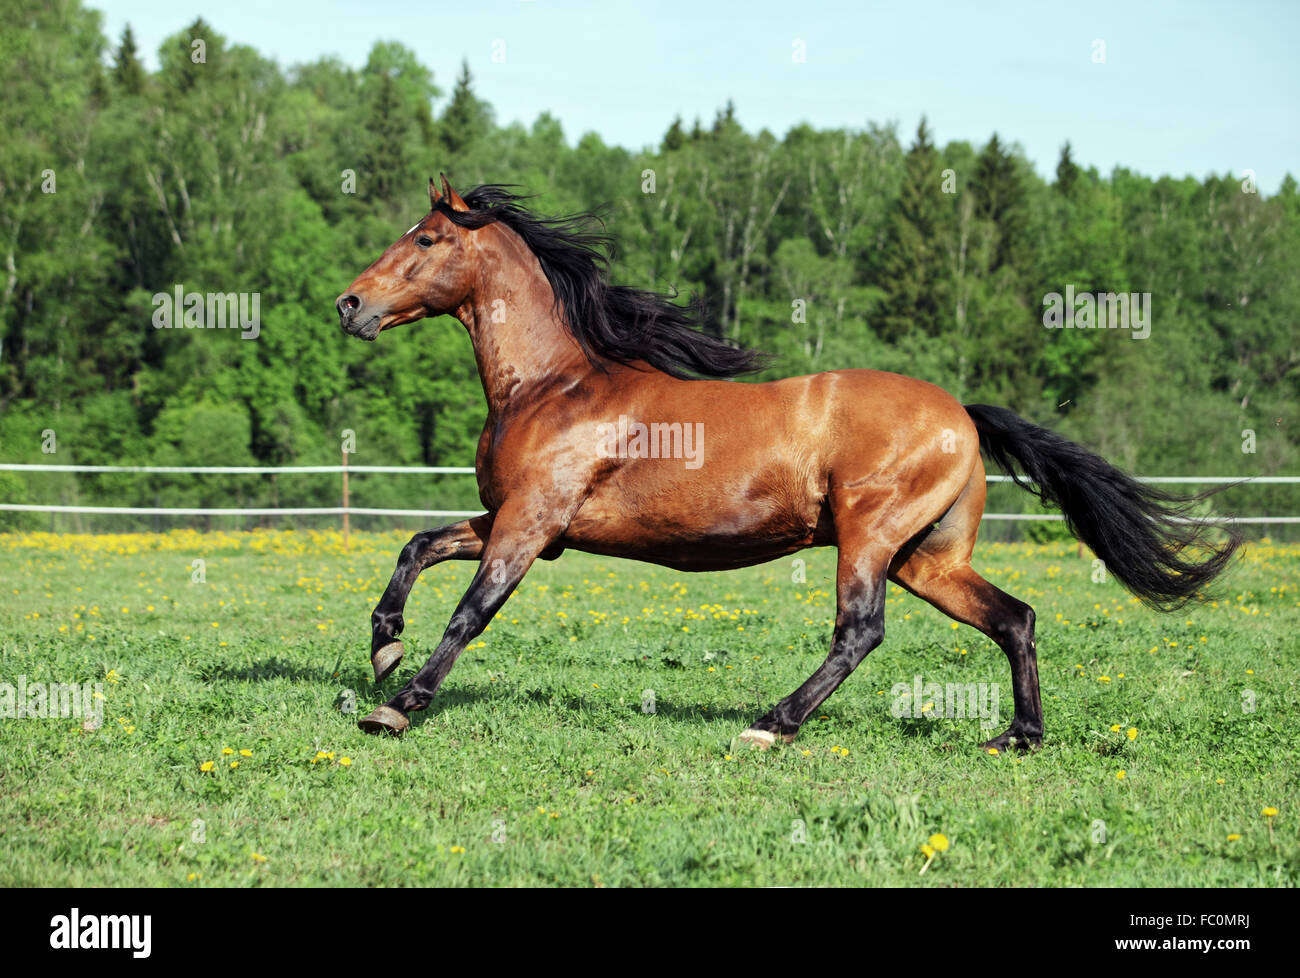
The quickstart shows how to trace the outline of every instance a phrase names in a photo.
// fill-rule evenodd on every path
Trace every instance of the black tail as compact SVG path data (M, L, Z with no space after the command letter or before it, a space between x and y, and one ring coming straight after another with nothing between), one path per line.
M1172 495L1135 480L1086 449L1025 420L1006 409L984 405L965 406L978 431L981 450L1020 485L1060 509L1072 533L1104 561L1108 571L1134 594L1153 607L1167 612L1203 596L1204 587L1223 571L1241 542L1239 534L1229 531L1227 542L1216 545L1207 542L1207 531L1215 524L1187 517L1191 506L1220 489L1191 496ZM1034 485L1027 484L1017 473L1017 467Z

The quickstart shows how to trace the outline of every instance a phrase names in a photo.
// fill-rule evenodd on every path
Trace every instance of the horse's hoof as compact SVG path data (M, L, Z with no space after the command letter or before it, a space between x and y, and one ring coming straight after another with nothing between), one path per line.
M774 732L753 728L749 728L736 737L735 745L746 745L761 750L767 750L777 741L778 735Z
M1022 734L1018 735L1009 730L1000 735L979 745L979 749L983 752L1017 750L1021 752L1028 752L1041 749L1042 743L1041 737L1028 737Z
M382 682L400 663L404 654L404 649L401 641L395 640L377 650L371 657L376 684Z
M387 733L396 736L404 732L410 725L408 717L403 713L386 705L380 705L368 716L358 721L359 728L368 733Z

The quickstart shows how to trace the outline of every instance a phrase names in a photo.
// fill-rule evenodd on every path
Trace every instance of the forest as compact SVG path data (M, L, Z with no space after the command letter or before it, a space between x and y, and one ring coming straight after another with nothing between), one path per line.
M983 145L944 140L923 121L914 133L882 121L834 130L798 126L780 135L745 127L743 92L708 119L678 119L637 152L604 143L597 133L569 134L547 113L527 125L499 123L464 61L425 65L401 42L377 42L359 70L331 57L284 68L200 19L162 44L156 72L146 70L131 30L106 38L99 13L75 1L35 5L0 0L6 27L0 38L0 259L0 462L249 466L338 464L343 431L355 432L354 464L471 465L486 407L463 328L447 317L402 327L367 345L341 333L333 300L381 251L428 210L427 179L444 171L459 190L487 182L522 187L540 214L596 211L616 242L612 280L703 300L710 331L773 356L759 380L851 366L897 371L941 385L963 401L1004 405L1143 475L1296 475L1300 458L1300 190L1291 175L1269 196L1246 173L1170 176L1080 167L1065 142L1051 180L1041 178L1009 132L990 133ZM0 501L135 506L334 506L337 477L0 473ZM261 302L259 331L155 329L156 295L178 292L255 294ZM370 476L353 480L354 505L474 509L472 477ZM1134 328L1048 328L1065 295L1130 296ZM1248 515L1296 513L1296 486L1258 485L1232 489L1218 504ZM157 526L157 520L0 512L0 529ZM989 510L1016 511L1033 498L993 487Z

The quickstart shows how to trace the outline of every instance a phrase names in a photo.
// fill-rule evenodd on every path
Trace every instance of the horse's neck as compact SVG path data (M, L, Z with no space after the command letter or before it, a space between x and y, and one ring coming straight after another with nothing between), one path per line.
M575 379L591 369L576 341L561 322L552 289L534 254L511 232L499 233L485 238L479 246L480 269L473 293L455 314L466 327L473 343L480 377L490 410L495 413L506 410L511 404L557 382Z

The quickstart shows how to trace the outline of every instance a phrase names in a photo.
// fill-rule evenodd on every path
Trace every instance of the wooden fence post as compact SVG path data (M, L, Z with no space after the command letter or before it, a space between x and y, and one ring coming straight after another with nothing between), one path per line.
M350 552L350 529L348 508L349 504L348 463L348 453L345 447L342 453L342 463L343 469L342 474L343 542L345 552Z

